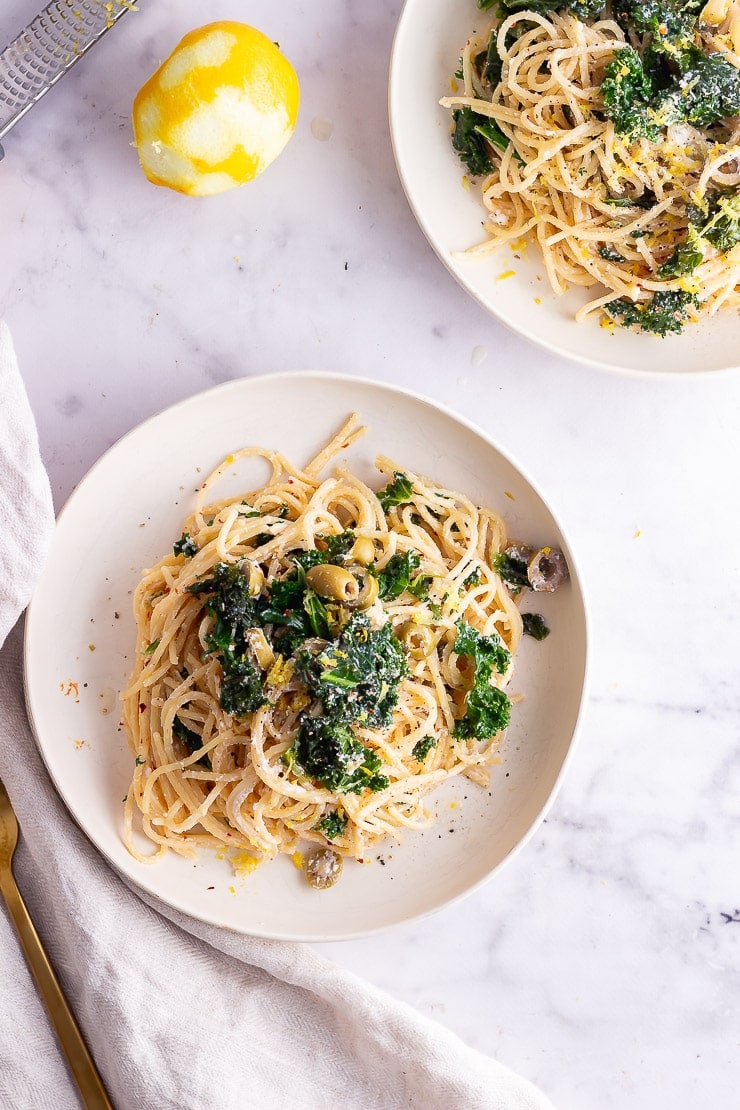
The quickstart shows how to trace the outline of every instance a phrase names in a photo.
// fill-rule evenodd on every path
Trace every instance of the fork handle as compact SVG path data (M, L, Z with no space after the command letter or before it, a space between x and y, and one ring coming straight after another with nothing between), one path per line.
M16 883L9 872L0 872L0 888L19 939L24 955L37 986L79 1089L86 1110L114 1110L93 1060L87 1048L74 1016L66 1000Z

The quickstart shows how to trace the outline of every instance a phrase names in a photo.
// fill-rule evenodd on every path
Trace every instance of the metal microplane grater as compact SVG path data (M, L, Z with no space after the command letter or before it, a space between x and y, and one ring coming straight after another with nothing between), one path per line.
M4 137L25 113L134 5L130 0L54 0L32 20L16 39L0 52L0 140Z

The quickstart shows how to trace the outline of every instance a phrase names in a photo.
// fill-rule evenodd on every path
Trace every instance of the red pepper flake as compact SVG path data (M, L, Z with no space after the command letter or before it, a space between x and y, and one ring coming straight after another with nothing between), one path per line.
M139 712L141 713L145 712L146 708L146 706L144 703L140 703L139 706Z
M74 697L75 704L79 704L79 684L74 681L70 680L65 683L60 683L60 689L65 697Z

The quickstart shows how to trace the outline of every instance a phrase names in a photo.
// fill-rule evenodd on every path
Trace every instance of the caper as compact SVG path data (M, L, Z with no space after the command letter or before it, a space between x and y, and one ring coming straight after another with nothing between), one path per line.
M373 540L368 537L360 536L355 541L349 553L351 560L364 566L368 565L375 560L375 546Z
M359 595L360 589L358 581L352 573L345 569L331 564L320 564L310 568L307 572L306 577L309 586L321 597L346 603L356 601Z

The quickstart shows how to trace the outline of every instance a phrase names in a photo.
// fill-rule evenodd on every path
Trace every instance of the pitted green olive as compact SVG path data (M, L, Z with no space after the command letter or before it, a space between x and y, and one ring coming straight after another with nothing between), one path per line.
M358 581L362 583L358 596L355 600L347 602L348 607L353 609L364 610L370 607L377 600L379 593L379 587L377 579L372 575L365 571L364 567L357 567Z
M307 572L306 577L309 586L321 597L349 604L356 601L359 596L360 590L359 583L353 574L344 568L329 564L320 564L310 568Z
M406 621L397 632L398 637L406 647L413 659L420 660L428 657L434 649L434 638L430 629L426 626L417 624L412 621Z

